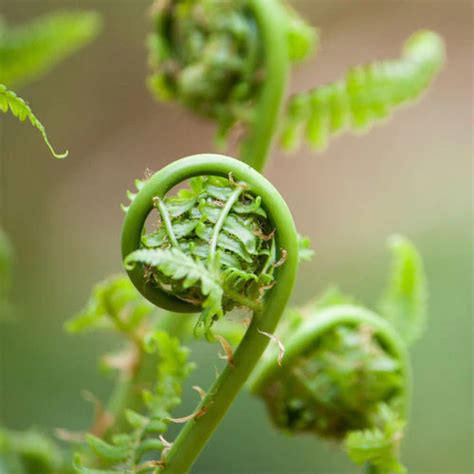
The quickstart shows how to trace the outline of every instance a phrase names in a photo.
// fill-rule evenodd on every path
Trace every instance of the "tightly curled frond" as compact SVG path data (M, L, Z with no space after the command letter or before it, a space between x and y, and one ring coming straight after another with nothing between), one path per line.
M86 440L89 447L101 461L101 465L106 469L91 469L83 466L80 454L75 457L75 471L79 474L92 474L157 472L157 468L161 465L161 461L148 461L151 453L156 460L158 454L169 446L162 435L167 431L171 416L171 410L181 403L181 396L182 384L193 368L193 364L188 362L189 350L181 346L178 339L172 337L163 331L156 330L147 333L143 338L143 347L148 355L157 357L156 384L152 390L144 390L143 395L144 409L139 411L127 410L126 418L131 431L114 434L111 440L105 440L91 434L87 436Z
M44 141L55 158L63 159L67 156L69 152L60 153L56 153L49 141L43 124L38 120L27 103L21 98L17 96L14 92L7 89L5 85L0 84L0 111L7 113L9 109L13 115L21 121L28 119L33 126L41 133Z
M248 124L251 120L255 102L263 85L265 77L262 38L251 2L247 0L167 0L157 2L158 7L153 10L155 30L149 41L150 51L150 62L153 73L149 80L150 88L159 100L177 100L195 112L218 121L221 138L236 123ZM279 27L286 30L287 40L290 59L297 61L305 58L311 51L316 40L314 31L293 11L288 8L287 21Z
M421 260L412 244L402 237L397 236L390 239L397 258L384 302L386 311L382 316L370 311L334 289L326 292L322 297L302 308L289 311L278 333L286 350L282 368L278 367L275 351L269 351L256 369L251 385L252 391L264 399L271 417L277 428L294 433L312 433L327 439L333 439L344 443L349 456L357 463L369 463L373 473L404 472L398 460L399 445L402 437L410 388L408 355L406 342L412 340L407 335L417 334L420 325L419 300L425 302L424 286L420 296L420 285L422 288ZM405 337L404 341L397 330Z
M287 117L283 129L281 142L286 149L295 149L304 135L312 147L321 150L327 147L330 136L345 130L363 130L379 120L387 117L395 107L408 103L416 99L430 84L444 62L445 51L442 39L434 32L423 30L415 33L405 43L401 60L375 62L368 65L355 67L348 72L345 79L334 83L321 86L307 92L296 94L290 101L287 108Z
M425 324L427 307L427 295L426 280L422 260L417 250L411 242L400 236L393 236L388 242L393 253L393 260L390 278L380 305L380 312L398 331L405 341L409 344L421 336Z
M349 431L367 428L373 425L373 418L380 403L395 403L400 395L403 382L399 362L395 355L385 349L372 328L363 324L340 324L323 334L310 346L293 358L271 380L267 380L263 389L262 395L266 401L273 420L279 428L292 432L311 432L326 438L343 439Z
M23 83L27 80L34 79L46 72L58 63L90 42L98 33L100 26L100 17L94 12L61 12L47 15L24 25L11 27L0 20L0 82L10 86Z
M22 432L18 432L4 429L0 429L0 472L7 474L54 474L71 472L66 467L65 460L60 449L50 438L34 429L29 429Z
M128 255L125 261L129 268L137 263L144 264L148 282L166 290L182 300L202 308L203 312L200 321L206 330L227 311L237 306L258 309L265 291L273 283L273 271L277 262L277 253L275 247L274 230L268 221L266 212L261 205L261 198L246 191L245 185L223 177L210 176L191 178L190 187L180 191L176 196L153 200L159 215L157 229L151 232L144 232L141 241L142 248Z

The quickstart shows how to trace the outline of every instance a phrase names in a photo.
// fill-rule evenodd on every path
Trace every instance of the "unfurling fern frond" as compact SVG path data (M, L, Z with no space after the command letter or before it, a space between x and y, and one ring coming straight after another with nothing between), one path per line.
M410 371L407 345L397 332L398 327L390 322L413 320L413 304L400 304L407 299L402 290L413 296L413 279L419 279L418 271L421 263L412 244L400 237L393 237L393 241L400 261L396 266L389 300L395 309L393 318L386 318L354 303L352 299L333 289L301 309L294 309L288 312L278 333L286 352L280 367L274 350L269 350L255 370L251 382L251 390L265 401L269 414L276 427L292 434L310 433L342 444L355 463L368 463L372 473L404 472L399 460L399 451L410 393Z
M47 15L20 26L9 26L0 20L0 82L10 87L14 84L19 86L27 80L35 79L49 70L58 63L90 42L97 34L100 28L100 17L95 12L62 12Z
M388 117L395 107L411 102L420 96L427 88L443 64L445 55L444 44L440 36L431 31L423 30L412 35L405 43L401 60L375 62L368 65L355 67L348 72L345 79L316 88L310 91L297 94L288 102L286 121L283 128L281 141L284 148L293 149L297 147L304 135L312 147L319 150L325 149L331 136L345 130L363 130L380 120Z
M41 134L45 143L54 157L60 159L64 158L68 155L68 151L61 153L57 153L53 148L48 139L45 128L41 122L37 118L28 104L21 98L17 96L14 92L7 89L5 85L0 84L0 111L6 113L10 110L13 115L21 121L29 120L30 122Z
M162 198L154 196L153 203L159 214L156 229L142 235L141 248L128 255L125 260L126 267L130 270L139 263L143 266L148 285L164 289L178 298L195 306L197 311L203 310L198 324L208 333L213 323L234 307L246 307L258 311L266 288L270 288L273 281L273 272L277 263L274 230L267 218L267 213L261 205L261 198L247 191L245 183L222 177L212 176L191 178L189 187L181 190L176 196ZM302 255L309 256L309 241L302 242ZM129 194L133 206L137 195Z
M150 51L150 64L153 71L148 84L158 100L177 100L194 112L217 121L219 128L218 136L222 141L230 128L239 123L248 126L254 118L256 104L267 81L267 48L275 46L270 38L266 38L262 30L262 20L257 12L260 8L254 0L167 0L157 2L153 12L155 30L149 41ZM316 37L315 31L294 11L289 8L283 0L272 1L261 7L268 9L263 14L271 11L276 23L274 30L278 30L283 38L283 51L278 52L288 61L299 61L305 58L312 52ZM282 14L277 13L281 8Z
M424 272L422 260L417 250L411 242L398 235L393 237L388 241L393 254L392 268L388 284L380 304L380 313L396 328L407 344L410 344L420 337L424 329L426 318L427 295L426 278Z
M179 340L160 330L155 330L145 334L143 338L143 349L149 358L154 358L156 366L155 372L156 380L155 385L152 389L143 391L142 406L127 410L125 415L129 429L114 433L109 439L105 440L93 434L87 435L86 442L90 449L100 461L100 465L106 468L92 469L84 466L80 454L76 455L75 462L75 471L79 474L89 474L158 472L157 469L165 463L159 459L164 456L171 445L165 440L164 435L171 420L171 411L181 403L182 384L195 365L188 362L189 350L179 344ZM154 461L149 460L152 453Z

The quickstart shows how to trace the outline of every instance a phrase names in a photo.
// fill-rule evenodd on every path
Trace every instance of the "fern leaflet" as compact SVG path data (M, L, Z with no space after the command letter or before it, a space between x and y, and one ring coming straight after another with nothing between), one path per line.
M420 337L424 329L426 318L427 294L426 281L421 258L413 244L401 236L393 236L388 242L393 253L393 260L390 278L380 305L380 313L391 322L408 344Z
M45 128L41 122L37 118L28 104L21 98L17 96L14 92L7 89L5 85L0 84L0 110L5 113L7 113L9 109L13 115L21 121L28 119L33 126L40 132L46 144L54 157L60 159L64 158L68 155L68 151L61 153L57 153L51 145L47 136Z
M416 99L428 86L443 64L445 53L443 40L434 32L423 30L415 33L405 43L401 60L376 62L363 66L353 67L347 74L345 79L316 88L310 91L297 94L289 101L286 120L281 137L282 146L289 150L296 148L304 135L311 146L318 150L325 149L331 136L344 130L363 130L379 120L386 118L395 107L408 103Z

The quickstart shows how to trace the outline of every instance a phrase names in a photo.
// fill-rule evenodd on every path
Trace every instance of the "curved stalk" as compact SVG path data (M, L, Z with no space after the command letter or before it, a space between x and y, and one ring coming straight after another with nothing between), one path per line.
M252 321L242 341L234 354L233 367L227 366L210 389L195 411L199 415L186 423L167 455L162 472L168 474L182 474L188 471L214 431L260 358L269 342L269 338L263 335L259 331L273 333L289 299L295 281L298 257L297 234L291 214L284 200L275 188L261 175L251 167L237 160L220 155L205 154L192 156L172 163L157 173L149 180L130 206L125 220L122 237L122 254L124 258L139 247L142 229L148 214L151 210L153 198L157 196L161 198L175 185L197 175L217 175L227 177L230 171L235 179L245 182L248 187L247 191L261 197L269 217L276 230L276 239L278 248L285 249L287 256L285 263L276 269L276 284L268 293L261 312L254 312ZM142 270L138 267L133 270L127 270L132 280L142 294L159 306L170 305L180 306L181 302L171 294L166 294L160 289L148 286L144 279Z
M278 126L278 120L283 104L290 68L286 33L287 13L279 0L249 0L250 7L255 15L263 43L264 71L265 77L248 134L241 146L240 159L260 172L263 170Z

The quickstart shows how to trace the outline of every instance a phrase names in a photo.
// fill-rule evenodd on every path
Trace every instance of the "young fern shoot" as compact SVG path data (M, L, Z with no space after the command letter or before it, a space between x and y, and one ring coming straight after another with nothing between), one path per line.
M374 313L340 293L332 291L306 306L289 311L282 324L281 333L285 351L282 368L275 360L274 351L268 351L252 376L251 390L265 401L270 415L276 427L290 433L311 433L326 439L341 442L349 456L356 464L368 464L372 472L380 474L405 471L399 459L399 451L410 403L411 381L407 334L420 334L420 321L425 319L426 284L420 256L408 240L398 236L391 239L394 261L389 284L384 297L386 308L396 307L398 311ZM413 305L421 296L423 294L423 305Z

